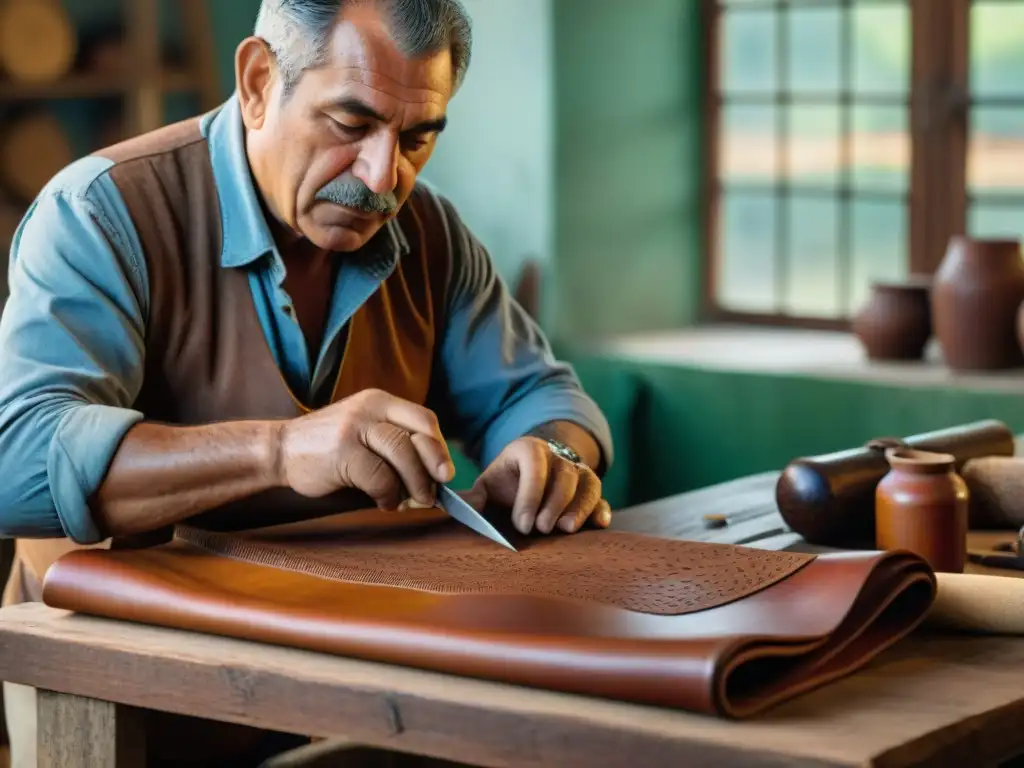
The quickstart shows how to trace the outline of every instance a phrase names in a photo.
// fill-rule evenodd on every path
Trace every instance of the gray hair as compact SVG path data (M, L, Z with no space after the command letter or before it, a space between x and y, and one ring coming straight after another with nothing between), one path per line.
M332 27L343 5L354 0L262 0L254 32L267 43L277 59L285 84L286 94L292 90L305 70L319 65L326 57ZM453 64L454 92L462 83L470 62L472 42L471 21L460 0L375 0L388 15L391 37L406 56L415 57L449 48Z

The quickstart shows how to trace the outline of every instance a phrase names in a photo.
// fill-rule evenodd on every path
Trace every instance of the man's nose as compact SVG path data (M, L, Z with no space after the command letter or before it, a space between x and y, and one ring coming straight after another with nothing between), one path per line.
M394 191L397 185L398 142L384 131L364 141L357 161L353 169L354 174L376 194L382 194Z

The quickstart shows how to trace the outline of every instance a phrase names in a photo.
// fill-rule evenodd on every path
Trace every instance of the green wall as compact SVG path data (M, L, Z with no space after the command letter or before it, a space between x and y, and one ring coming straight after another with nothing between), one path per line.
M243 39L252 33L261 0L208 0L210 19L216 45L219 70L224 94L228 95L234 90L234 53L237 46Z
M422 175L449 196L464 220L488 250L501 276L514 282L525 259L533 259L548 268L553 258L553 165L552 0L462 0L473 20L474 50L468 76L448 108L449 123Z
M698 308L699 287L701 138L699 6L695 0L558 0L554 1L556 172L556 268L546 302L548 325L559 338L573 339L615 333L678 327L693 322Z

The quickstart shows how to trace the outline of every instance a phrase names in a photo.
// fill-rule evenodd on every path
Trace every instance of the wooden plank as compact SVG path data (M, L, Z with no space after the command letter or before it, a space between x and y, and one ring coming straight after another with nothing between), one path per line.
M38 711L37 763L40 768L143 768L146 763L145 734L141 712L132 708L105 701L40 689L37 693Z
M362 744L487 766L659 766L681 764L692 766L905 766L988 765L1024 749L1024 687L1015 671L1024 668L1024 642L1015 638L916 635L897 646L860 673L778 708L762 719L736 723L673 711L541 691L229 639L72 615L34 603L0 609L0 679L92 698L113 698L119 703L325 737L343 736Z

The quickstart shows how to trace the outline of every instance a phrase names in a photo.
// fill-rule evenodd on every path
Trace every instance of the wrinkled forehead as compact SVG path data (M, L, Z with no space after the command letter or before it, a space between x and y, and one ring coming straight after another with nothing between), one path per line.
M316 71L321 86L329 89L334 94L356 95L377 102L397 101L407 105L432 106L443 110L451 96L453 85L452 59L448 49L417 56L408 56L394 40L378 13L360 11L361 6L344 14L335 25L330 36L326 59Z

